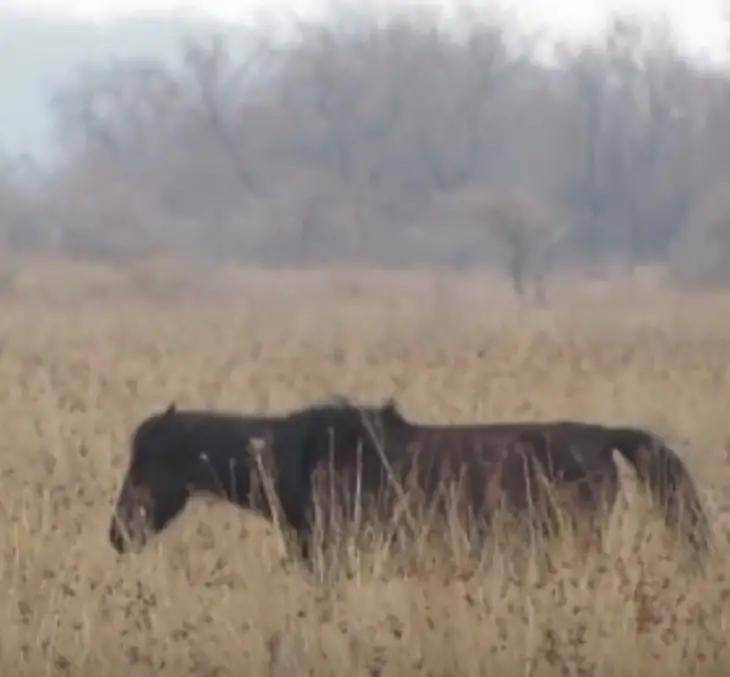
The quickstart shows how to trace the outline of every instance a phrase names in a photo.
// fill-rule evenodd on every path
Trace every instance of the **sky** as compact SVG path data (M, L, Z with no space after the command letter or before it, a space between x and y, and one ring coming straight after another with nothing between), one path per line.
M680 47L687 55L726 66L730 34L723 17L723 1L730 11L730 0L345 0L348 4L368 8L411 6L443 9L447 13L454 4L468 3L472 8L496 6L507 13L513 29L515 19L528 30L542 30L544 37L562 41L581 40L601 32L608 14L612 11L635 13L640 16L664 14ZM179 18L213 18L251 24L263 21L272 27L285 28L291 16L320 17L344 0L2 0L1 0L0 15L7 10L41 18L62 18L100 22L117 19L133 14L162 14L175 11ZM22 69L0 62L0 79L4 78L15 91L15 96L0 99L0 153L22 154L29 153L39 158L48 154L52 137L52 129L47 102L49 82L54 82L81 57L85 60L98 57L98 47L92 39L90 45L68 45L62 58L53 59L53 50L58 50L58 40L40 31L40 43L11 46L27 62ZM140 33L139 40L127 33L124 41L126 55L137 42L149 49L150 35Z
M724 51L726 33L723 23L723 0L497 0L501 6L517 13L527 26L534 28L544 28L557 37L580 38L600 30L602 21L608 11L615 9L638 13L659 12L665 14L681 42L691 51L712 57ZM289 0L285 3L264 0L0 0L0 6L11 7L36 14L69 15L97 20L102 20L139 12L156 12L174 10L197 13L205 12L226 20L242 20L247 22L274 7L299 15L318 14L326 0ZM447 6L450 0L391 0L392 3L425 4ZM725 7L730 8L730 0L724 0Z

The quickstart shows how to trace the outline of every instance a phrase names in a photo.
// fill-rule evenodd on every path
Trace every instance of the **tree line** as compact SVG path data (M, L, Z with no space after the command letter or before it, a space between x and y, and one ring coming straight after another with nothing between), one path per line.
M576 46L559 45L547 52L541 39L522 36L496 15L473 16L456 27L426 13L368 16L364 14L298 26L283 39L268 31L248 30L245 54L235 53L222 37L182 41L176 65L147 60L113 60L88 64L56 89L50 103L64 161L47 175L24 181L9 162L0 175L0 241L7 251L121 261L160 253L205 262L241 262L272 266L314 265L334 262L379 266L494 267L508 273L519 292L559 267L591 271L619 263L628 272L643 263L665 262L684 282L720 283L730 276L730 82L727 72L692 61L680 51L664 25L614 16L598 40Z

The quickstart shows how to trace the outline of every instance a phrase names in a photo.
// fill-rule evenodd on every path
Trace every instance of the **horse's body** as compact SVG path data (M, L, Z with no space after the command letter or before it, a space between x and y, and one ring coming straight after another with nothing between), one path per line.
M461 504L487 528L498 505L518 516L527 514L550 531L559 531L566 520L574 526L586 526L599 538L598 528L614 508L618 496L619 474L613 451L617 451L633 467L641 484L649 490L669 529L686 540L695 554L706 552L712 545L711 530L692 478L682 460L662 439L644 430L572 421L514 422L483 424L425 424L408 421L391 401L376 414L368 414L370 435L361 435L360 449L356 452L351 431L343 434L341 444L320 438L314 457L320 467L326 461L340 484L339 499L345 503L345 514L351 517L356 509L353 497L360 503L381 496L385 488L395 486L391 496L397 500L404 488L415 487L429 500L431 509L444 511L454 496L447 490L458 483ZM388 501L379 508L387 516L392 513L393 503Z
M529 513L555 525L554 495L568 496L567 509L575 518L586 517L593 524L615 506L619 480L613 453L616 449L629 462L660 505L669 528L676 529L685 515L688 541L697 552L710 544L709 527L691 478L680 458L657 437L642 430L568 421L456 425L426 425L407 421L391 401L382 406L358 407L341 398L336 402L308 407L282 416L250 416L170 409L144 420L135 431L129 469L121 490L110 532L111 543L120 552L129 547L122 531L131 532L141 546L145 529L160 532L197 491L213 492L245 508L255 507L268 516L272 507L256 488L261 465L269 467L273 460L273 485L285 519L301 539L302 554L308 557L308 541L312 526L314 479L320 469L337 482L336 496L343 502L345 516L352 516L359 505L377 504L382 516L388 519L406 490L413 487L436 509L446 508L447 487L460 486L461 504L488 526L497 504L501 502L517 514ZM251 444L263 439L263 453L258 457L250 453Z

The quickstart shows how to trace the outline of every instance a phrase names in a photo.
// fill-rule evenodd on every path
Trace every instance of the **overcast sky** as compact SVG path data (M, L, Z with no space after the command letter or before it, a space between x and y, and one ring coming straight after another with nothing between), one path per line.
M563 40L587 38L601 31L606 17L611 10L634 13L640 16L664 14L682 48L690 54L714 61L724 60L727 30L722 11L723 0L456 0L473 6L499 6L528 29L543 29L547 35ZM92 40L87 44L69 44L64 32L42 31L36 34L29 28L29 37L23 36L20 44L4 45L16 58L0 64L0 76L15 93L0 100L0 152L47 154L51 130L47 103L49 82L55 82L80 60L100 57L99 46ZM323 16L327 6L336 6L340 0L156 0L0 0L0 13L8 10L41 17L87 19L95 21L120 18L128 14L162 13L173 11L200 17L211 16L226 20L258 23L261 19L286 21L286 15ZM366 7L425 6L449 9L455 0L344 0L352 4L360 2ZM139 41L128 35L114 43L118 52L124 42L124 54L129 54L137 42L148 52L151 45L162 48L160 41L140 30ZM69 35L86 35L82 32L72 30ZM729 9L730 0L724 0Z
M661 12L666 15L681 41L691 50L716 54L724 50L725 34L722 10L724 0L499 0L502 6L517 13L526 24L533 28L540 26L560 37L583 37L599 30L608 10L617 9L644 14L648 12ZM269 14L277 8L296 14L319 14L325 4L325 0L289 0L285 3L267 0L125 0L0 0L0 5L15 7L28 12L62 14L101 20L131 13L176 10L190 10L209 13L227 20L249 20L265 11ZM392 3L424 4L448 6L448 0L431 0L427 3L414 0L391 0ZM730 0L725 1L726 6L730 5Z

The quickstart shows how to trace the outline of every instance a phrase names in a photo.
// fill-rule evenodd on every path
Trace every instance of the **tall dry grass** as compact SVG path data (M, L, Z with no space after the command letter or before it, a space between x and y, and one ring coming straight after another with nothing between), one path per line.
M230 273L194 296L190 280L179 291L136 273L131 282L119 271L23 268L0 299L0 409L3 413L0 510L0 666L6 675L302 675L675 675L712 674L730 666L726 644L730 579L726 570L730 502L728 498L730 294L694 296L672 290L558 289L550 309L521 309L498 283L489 279L392 275ZM469 543L455 528L440 547L421 540L395 550L342 548L339 560L325 559L313 576L282 560L283 541L271 526L226 505L198 501L141 555L118 558L106 542L110 512L126 462L128 432L139 418L175 399L179 404L257 410L285 409L334 391L374 401L394 394L409 417L426 420L574 417L647 426L666 436L687 461L707 502L720 551L704 578L687 575L636 490L632 473L623 467L626 495L607 526L605 555L577 556L564 546L549 571L504 551L480 568L467 555Z

